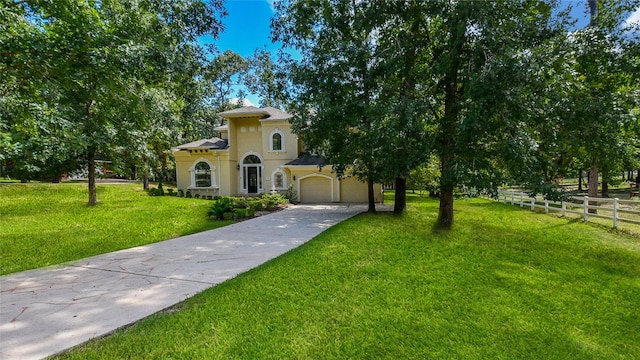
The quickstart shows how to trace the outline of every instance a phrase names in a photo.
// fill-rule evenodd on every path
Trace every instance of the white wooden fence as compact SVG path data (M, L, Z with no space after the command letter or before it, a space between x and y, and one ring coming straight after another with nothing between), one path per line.
M591 198L587 196L581 197L572 197L565 201L560 202L547 200L542 198L530 197L528 193L506 190L499 190L498 194L499 196L498 200L522 207L528 207L533 211L536 209L544 209L545 213L549 213L551 211L560 212L562 216L568 214L577 214L581 215L584 221L588 221L592 217L608 219L612 220L614 228L618 228L618 222L626 222L640 225L640 201L628 200L623 200L616 198ZM599 213L590 213L589 209L596 209Z

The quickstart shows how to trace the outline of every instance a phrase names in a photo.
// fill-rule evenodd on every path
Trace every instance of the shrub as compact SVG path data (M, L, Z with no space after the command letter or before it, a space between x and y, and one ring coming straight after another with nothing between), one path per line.
M214 202L210 208L208 213L209 217L214 217L217 219L225 219L225 214L230 214L233 208L233 198L229 197L221 197Z
M284 190L283 196L289 201L287 202L294 204L297 200L297 193L293 186L293 184L289 184L288 188L285 192Z
M234 208L240 208L244 209L248 207L249 205L249 203L247 199L243 197L234 197L233 200L234 201L233 204Z
M258 198L263 201L267 210L275 210L278 206L280 204L287 203L288 201L284 196L278 193L265 193L267 194L263 194Z
M174 189L170 188L168 188L167 191L168 196L174 196Z
M260 199L252 199L249 203L249 208L255 212L264 210L264 206L265 208L263 201Z
M190 190L187 190L185 197L188 198L192 198L192 194Z
M180 197L184 197L184 191L180 189L178 189L177 196Z
M277 209L278 204L288 202L285 198L278 194L265 194L256 199L249 199L242 197L238 197L216 196L214 202L208 212L208 217L213 218L226 220L235 219L242 219L255 216L256 211L259 211L264 209L273 210Z
M151 196L163 196L165 195L163 189L161 188L149 188L148 190L148 194Z
M201 195L199 194L195 194L193 197L196 199L200 199Z
M248 217L247 209L241 208L237 208L233 210L233 216L234 218L239 220Z

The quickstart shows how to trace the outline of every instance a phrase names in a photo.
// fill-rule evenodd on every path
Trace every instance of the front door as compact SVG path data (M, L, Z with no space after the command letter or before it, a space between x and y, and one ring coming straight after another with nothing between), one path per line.
M258 193L258 168L256 167L248 167L247 169L248 181L248 193Z

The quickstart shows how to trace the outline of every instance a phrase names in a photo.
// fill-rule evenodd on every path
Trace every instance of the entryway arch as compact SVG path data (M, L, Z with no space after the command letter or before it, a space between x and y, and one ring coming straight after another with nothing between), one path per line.
M251 152L244 154L240 162L240 172L242 189L242 193L251 194L255 194L263 192L263 160L259 153Z

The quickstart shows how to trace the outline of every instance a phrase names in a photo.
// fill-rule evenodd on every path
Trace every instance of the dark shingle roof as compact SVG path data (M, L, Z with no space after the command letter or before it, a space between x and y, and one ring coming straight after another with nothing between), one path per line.
M260 115L264 116L269 114L265 110L252 106L245 106L247 107L242 107L230 110L225 111L218 114L223 117L232 117L251 116Z
M203 139L199 140L189 143L177 146L176 148L180 150L186 150L196 148L224 149L228 148L228 141L216 137L209 139Z
M276 108L271 107L259 108L252 106L243 107L222 112L218 114L222 117L227 118L250 117L259 116L261 120L286 120L291 118L293 116L283 111Z
M285 164L286 165L323 165L324 163L323 158L319 156L311 155L307 153L302 153L299 157Z
M292 115L286 112L276 108L270 107L266 107L262 109L268 112L268 116L263 118L262 120L285 120L289 119L293 117Z

